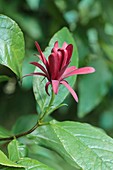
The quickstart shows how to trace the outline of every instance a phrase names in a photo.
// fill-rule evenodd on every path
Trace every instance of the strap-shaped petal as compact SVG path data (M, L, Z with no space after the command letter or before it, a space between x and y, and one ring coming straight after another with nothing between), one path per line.
M29 76L38 75L40 76L47 77L47 75L43 73L39 72L34 72L36 73L32 73L24 75L22 78Z
M45 90L48 95L50 96L49 91L48 93L48 88L51 83L49 82L47 82L45 86Z
M84 67L82 68L76 69L71 72L64 75L63 78L66 78L70 76L81 74L89 74L95 72L95 69L92 67Z
M61 81L60 84L63 84L69 91L72 95L76 102L78 102L78 98L77 95L70 85L65 81Z
M69 75L78 68L74 67L76 66L72 66L67 68L66 69L61 78L63 79L66 78L66 75Z
M71 44L69 44L66 48L66 49L68 53L67 63L71 61L70 60L72 56L73 49L73 45Z
M59 79L57 80L62 80L62 76L64 73L69 64L66 65L62 68L58 74L57 78Z
M39 46L38 42L35 42L36 47L40 55L41 56L38 56L42 62L43 62L46 67L48 66L47 60L46 59L44 55L41 50L40 46Z
M57 94L58 92L59 85L59 81L57 80L52 80L52 88L54 93Z
M52 48L51 52L55 52L56 53L58 49L58 41L56 41L53 48Z
M67 65L68 54L67 50L60 49L59 51L63 52L62 53L62 57L63 57L61 69L64 68L65 65Z
M58 74L59 70L59 66L60 62L57 56L57 53L53 53L49 56L48 60L49 66L49 72L51 76L51 80L55 80Z
M50 77L48 71L46 71L46 70L42 65L37 62L33 62L29 63L39 68L46 74L48 79L50 79Z

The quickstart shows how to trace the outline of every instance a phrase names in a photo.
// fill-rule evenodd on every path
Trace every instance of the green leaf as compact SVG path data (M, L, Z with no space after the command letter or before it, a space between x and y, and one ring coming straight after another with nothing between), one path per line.
M1 75L0 78L0 83L6 81L7 81L11 78L10 77L3 75Z
M74 167L69 164L59 155L55 152L51 150L40 146L34 143L30 143L32 144L29 144L28 151L29 149L29 157L31 157L37 159L38 157L38 161L39 161L55 169L56 170L76 170L75 167Z
M7 130L1 126L0 127L0 138L3 138L11 136L11 133Z
M45 57L47 58L50 54L55 42L58 41L60 46L61 47L64 42L65 42L73 44L74 48L72 58L71 64L69 65L73 65L77 66L78 64L78 55L76 46L75 41L72 36L68 29L67 28L63 28L54 35L50 41L49 46L50 47L47 47L44 53ZM33 86L35 97L40 108L41 112L43 112L46 107L47 107L50 100L50 96L47 95L45 91L45 85L47 81L46 79L42 80L44 79L40 76L34 76ZM62 85L60 85L59 92L55 97L55 99L52 107L49 108L48 112L50 113L57 108L58 108L65 99L69 93L69 91ZM73 77L69 77L67 80L71 86L74 86L76 80L76 76L71 76ZM36 69L35 72L37 69L36 67ZM50 92L51 94L51 89Z
M18 25L13 20L6 16L2 15L0 15L0 64L4 65L11 69L17 76L21 78L22 74L22 63L24 56L24 41L23 34Z
M99 59L97 59L91 62L89 65L94 67L96 70L96 72L92 74L83 76L81 76L78 86L79 94L78 112L78 116L80 117L84 117L87 114L93 109L102 101L104 96L108 93L110 85L112 80L112 76L111 73L108 68L105 61L101 58Z
M89 170L89 169L94 170L101 170L99 169L106 170L112 170L113 168L113 139L106 135L105 132L88 124L75 122L71 122L67 121L68 122L63 122L51 121L49 125L43 126L38 128L35 132L28 136L30 137L30 138L42 146L44 146L50 149L55 151L63 157L67 162L75 167L78 167L78 169Z
M34 19L36 18L24 15L20 15L16 17L18 18L18 20L21 24L24 31L26 32L27 36L30 36L31 38L36 40L37 39L41 39L43 34L42 35L42 31L40 25L40 21L39 23L38 18ZM23 20L20 19L23 18Z
M33 114L35 115L31 114L31 115L24 116L26 115L19 117L19 120L18 118L12 129L12 131L14 134L18 134L29 130L36 124L38 118L37 115Z
M18 161L20 158L18 150L18 141L15 139L11 141L8 146L9 159L14 162Z
M20 168L18 167L22 168L23 166L15 163L8 159L6 155L1 151L0 152L0 165L11 167L15 167Z
M108 108L110 109L106 110L100 115L99 126L106 130L110 130L109 131L111 130L112 132L113 126L113 108Z
M23 166L25 166L25 170L53 170L53 168L51 168L42 163L39 162L39 161L28 158L25 158L21 159L18 163L22 165Z
M20 158L25 157L27 152L26 147L25 145L21 144L15 139L13 140L9 143L8 148L9 159L14 162L16 162L20 160Z

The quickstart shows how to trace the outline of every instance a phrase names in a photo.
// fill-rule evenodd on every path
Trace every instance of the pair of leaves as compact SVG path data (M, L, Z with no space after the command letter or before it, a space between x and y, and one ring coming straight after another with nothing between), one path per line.
M63 157L67 162L73 166L78 169L89 170L89 169L98 170L102 169L103 170L112 170L113 168L113 139L106 135L105 132L97 128L95 128L88 124L86 124L75 122L68 122L70 121L59 123L61 122L51 121L49 125L43 126L38 128L33 134L29 135L29 137L40 145L55 151Z
M9 160L6 156L1 150L0 153L0 165L4 166L1 168L7 170L12 170L16 169L21 170L26 170L30 169L35 170L53 170L53 169L40 162L36 160L31 159L23 156L26 156L24 155L25 151L25 147L20 145L19 145L18 141L14 139L14 140L9 143L8 148L9 158Z

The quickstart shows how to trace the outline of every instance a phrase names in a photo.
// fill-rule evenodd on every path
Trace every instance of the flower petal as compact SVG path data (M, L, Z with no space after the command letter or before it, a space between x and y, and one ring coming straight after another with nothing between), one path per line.
M71 44L69 44L66 48L66 49L68 53L67 63L69 63L72 56L73 49L73 45Z
M72 44L66 45L65 44L66 48L62 49L62 48L57 51L61 51L62 52L63 60L62 64L62 68L66 65L70 63L71 55L72 57L73 45ZM67 43L66 42L66 44L67 44Z
M29 76L37 75L47 77L47 75L43 73L39 72L34 72L36 73L32 73L24 75L22 78Z
M68 54L67 50L66 50L60 49L62 50L58 50L62 52L63 59L62 62L61 69L65 67L65 65L69 64L68 62L67 64Z
M57 80L52 80L52 88L54 93L57 94L58 92L59 85L59 81Z
M85 67L77 69L74 71L76 74L87 74L95 72L95 69L92 67Z
M56 79L59 69L59 63L60 65L57 55L57 53L53 53L49 56L48 60L49 66L49 72L51 76L52 81L53 80Z
M50 77L48 71L46 71L46 70L42 65L37 62L31 62L30 64L34 65L39 68L47 75L48 79L50 79Z
M58 74L57 79L60 80L62 79L62 75L63 75L65 71L68 66L68 64L66 65L62 68Z
M54 44L54 46L51 51L52 52L53 52L57 53L58 47L58 42L57 40Z
M66 78L66 75L70 75L70 73L71 73L77 69L75 66L73 66L66 68L66 69L62 76L62 79Z
M44 56L44 54L43 54L39 45L38 42L35 42L36 47L40 55L39 57L41 60L45 65L46 67L48 65L47 62L46 58Z
M89 74L95 72L95 69L92 67L84 67L82 68L76 69L73 71L69 73L65 74L63 78L66 78L70 76L81 74Z
M61 81L60 83L62 84L69 90L76 102L78 102L78 98L77 95L70 85L65 81Z
M54 47L57 48L58 48L58 42L57 40L54 44Z
M65 41L62 46L62 49L65 49L68 45Z
M48 93L48 88L51 83L49 82L47 82L45 86L45 90L48 95L50 96L49 91Z

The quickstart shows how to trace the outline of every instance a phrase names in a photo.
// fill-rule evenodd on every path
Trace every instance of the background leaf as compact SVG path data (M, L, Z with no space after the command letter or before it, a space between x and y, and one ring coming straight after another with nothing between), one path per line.
M78 55L76 45L74 40L71 34L67 28L63 28L54 35L50 41L49 45L50 46L46 48L44 54L46 58L50 55L51 51L51 50L53 47L55 42L58 41L60 47L62 46L64 42L67 42L69 44L73 44L74 48L72 58L71 65L79 66L78 65ZM33 86L35 97L39 106L41 111L43 112L43 111L48 105L50 98L51 97L47 95L45 91L45 85L47 81L46 80L45 78L43 81L43 78L39 76L34 76ZM53 105L49 110L48 112L50 113L58 107L60 107L60 105L64 100L69 93L69 92L65 87L61 85L59 89L59 91L58 95L55 96L55 99ZM71 76L73 77L69 77L67 80L71 86L74 86L74 84L76 80L76 76ZM35 71L36 73L37 69L37 67ZM51 94L51 89L50 92Z
M12 133L1 126L0 127L0 138L9 137L11 134Z
M112 78L112 76L105 62L102 58L98 59L96 59L96 63L95 60L90 63L96 70L96 72L90 75L81 76L78 86L79 92L79 100L80 98L78 105L78 115L79 117L83 117L99 104L107 93L108 93L110 85Z
M24 41L23 34L19 27L16 23L16 22L9 18L9 17L2 15L0 15L0 64L4 65L8 67L19 77L23 76L22 75L22 63L24 56Z
M103 170L112 170L113 168L113 139L106 135L103 131L88 124L84 124L76 122L68 122L70 121L65 122L61 122L51 121L49 125L41 127L38 128L34 133L29 136L32 140L33 138L36 143L36 141L43 146L44 146L53 150L60 154L68 163L79 169L89 170L88 169L98 170L102 169Z
M17 134L30 130L36 123L38 118L37 117L37 113L36 115L34 114L32 115L31 113L30 115L24 116L19 117L19 120L18 118L15 124L14 124L12 129L12 133Z
M39 6L40 0L26 0L28 4L31 9L36 10Z

